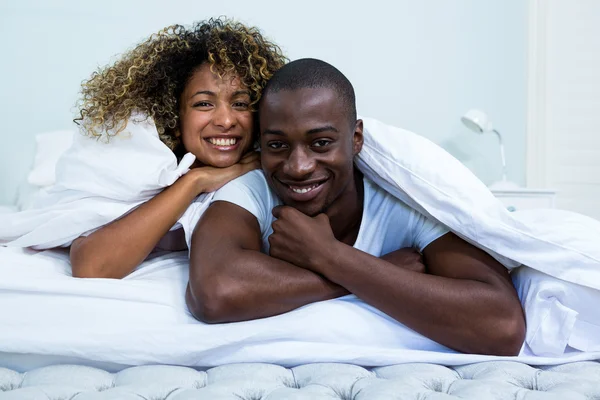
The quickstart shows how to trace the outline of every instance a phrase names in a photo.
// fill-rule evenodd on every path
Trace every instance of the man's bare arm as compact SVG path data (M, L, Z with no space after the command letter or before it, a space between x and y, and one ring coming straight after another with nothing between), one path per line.
M348 294L346 290L315 273L261 253L261 235L259 225L254 215L239 206L227 202L219 201L212 204L201 218L193 234L190 262L190 279L187 290L186 299L189 309L197 319L210 323L234 322L272 316L283 313L313 302L335 298Z
M429 245L424 251L425 262L429 274L417 273L400 268L348 246L337 249L332 256L334 263L327 271L326 276L399 321L437 342L460 351L470 353L505 355L517 355L524 340L525 330L524 315L516 292L505 269L490 256L452 234L448 234Z
M516 355L519 351L525 336L525 324L523 312L515 289L505 268L489 255L452 234L447 234L433 242L423 250L427 274L409 270L363 252L336 240L331 231L327 217L323 214L311 219L292 208L278 209L278 219L273 225L276 232L270 237L271 255L320 274L349 290L360 298L416 331L444 345L463 352L496 355Z

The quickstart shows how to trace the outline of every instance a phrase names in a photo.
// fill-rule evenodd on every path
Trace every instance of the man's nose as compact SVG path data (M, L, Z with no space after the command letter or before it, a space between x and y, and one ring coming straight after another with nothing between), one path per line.
M315 159L303 148L294 148L285 163L283 171L288 177L295 179L300 179L304 178L309 175L314 171L316 163Z

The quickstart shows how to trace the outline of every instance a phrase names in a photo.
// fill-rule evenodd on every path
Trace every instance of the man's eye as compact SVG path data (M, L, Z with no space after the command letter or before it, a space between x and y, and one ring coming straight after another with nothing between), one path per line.
M314 147L324 147L330 144L331 142L330 140L322 139L318 140L316 140L313 144Z
M281 142L270 142L266 145L271 149L275 149L275 150L284 148L285 146L285 144Z

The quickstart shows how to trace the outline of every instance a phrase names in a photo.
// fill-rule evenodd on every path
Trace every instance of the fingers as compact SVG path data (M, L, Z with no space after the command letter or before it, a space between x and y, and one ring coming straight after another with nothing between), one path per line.
M282 206L281 205L274 207L272 210L272 214L275 218L279 219L281 217L282 211L283 210L285 206Z
M282 219L290 218L295 215L304 215L299 211L292 207L283 205L275 206L272 210L272 214L275 218L279 219L284 218Z
M305 216L305 215L298 210L292 207L283 205L279 205L272 209L272 215L278 219L287 217L285 216L290 216L294 214L301 215ZM319 221L325 221L329 224L329 218L326 213L321 213L312 219ZM312 218L307 216L306 216L307 218Z
M324 213L319 214L313 218L318 221L321 221L329 223L330 221L328 215Z

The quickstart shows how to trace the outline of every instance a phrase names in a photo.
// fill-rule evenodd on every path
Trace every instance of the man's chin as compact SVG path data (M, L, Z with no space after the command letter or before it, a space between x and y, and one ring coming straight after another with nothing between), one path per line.
M284 199L283 200L284 205L291 207L296 209L302 213L310 217L314 217L318 215L323 212L323 208L320 204L308 203L303 203L295 202Z

